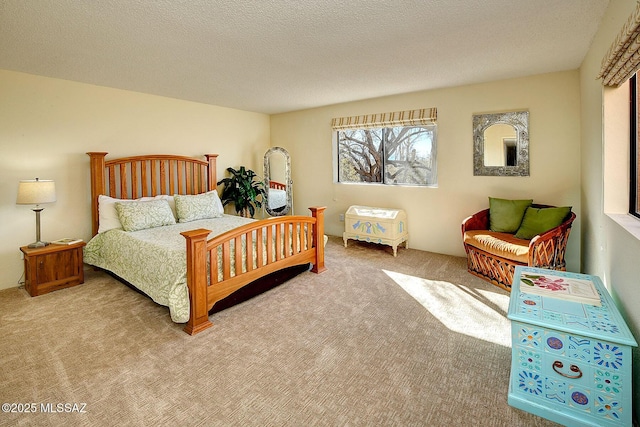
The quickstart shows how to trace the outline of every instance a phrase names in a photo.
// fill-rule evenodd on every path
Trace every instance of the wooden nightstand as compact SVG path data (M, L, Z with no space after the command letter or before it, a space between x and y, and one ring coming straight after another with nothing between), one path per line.
M25 278L25 288L32 297L84 283L83 258L83 248L86 242L80 242L70 245L62 245L52 244L39 248L30 248L26 246L19 248L24 254Z

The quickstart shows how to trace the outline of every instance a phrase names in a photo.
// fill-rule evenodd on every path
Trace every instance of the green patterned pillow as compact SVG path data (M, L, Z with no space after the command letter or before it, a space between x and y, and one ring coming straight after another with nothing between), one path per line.
M490 212L489 214L490 230L497 232L515 233L519 228L524 216L526 210L532 203L533 199L519 200L509 200L489 197Z
M220 208L219 197L216 191L211 191L206 193L195 195L174 195L174 197L178 222L183 223L201 219L216 218L222 217L223 212Z
M135 231L162 226L175 224L175 219L169 204L167 200L161 199L162 200L140 201L116 202L115 207L122 226L125 231Z

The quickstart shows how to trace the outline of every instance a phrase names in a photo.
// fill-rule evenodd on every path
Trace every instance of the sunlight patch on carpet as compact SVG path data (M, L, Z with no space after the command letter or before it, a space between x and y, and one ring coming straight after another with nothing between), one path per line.
M454 284L444 281L435 281L391 271L383 270L389 277L422 305L447 328L455 332L507 347L511 347L510 333L511 329L510 322L506 317L510 296Z

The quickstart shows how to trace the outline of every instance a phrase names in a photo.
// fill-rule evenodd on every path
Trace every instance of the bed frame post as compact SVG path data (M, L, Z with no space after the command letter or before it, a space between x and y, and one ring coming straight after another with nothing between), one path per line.
M98 196L105 193L106 188L105 183L105 158L108 153L106 152L89 152L87 153L90 157L91 183L91 202L92 224L92 235L95 236L98 232L99 223L98 200Z
M310 210L315 220L313 228L313 241L312 243L316 250L315 255L315 260L314 265L311 271L315 273L320 273L326 270L324 263L324 212L327 207L309 207Z
M204 154L209 163L207 180L208 178L208 191L216 190L217 186L217 175L216 177L217 172L216 165L218 154Z
M187 283L189 292L190 310L190 317L184 329L189 335L194 335L212 326L213 325L208 316L207 275L202 273L207 271L207 237L211 230L197 229L180 233L186 238L186 243Z

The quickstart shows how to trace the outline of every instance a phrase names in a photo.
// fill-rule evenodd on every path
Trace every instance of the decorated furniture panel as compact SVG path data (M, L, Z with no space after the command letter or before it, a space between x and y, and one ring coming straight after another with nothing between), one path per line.
M348 239L352 239L370 242L392 246L394 255L397 256L397 248L403 241L406 249L408 246L408 232L406 214L403 210L397 209L391 209L363 206L351 206L347 211L345 215L345 231L343 235L344 244L346 248Z
M508 402L512 406L566 425L605 426L631 426L632 400L631 379L632 349L637 343L618 311L607 291L598 277L529 267L516 267L508 314L508 318L512 320L512 361ZM600 296L601 306L572 302L557 298L527 293L527 285L521 285L520 279L522 274L542 275L551 281L566 278L591 280Z

